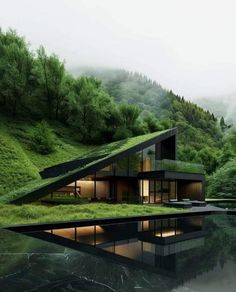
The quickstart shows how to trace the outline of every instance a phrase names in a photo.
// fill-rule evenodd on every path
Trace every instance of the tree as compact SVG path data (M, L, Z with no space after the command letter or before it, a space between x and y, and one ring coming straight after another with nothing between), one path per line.
M141 111L140 110L136 105L124 103L121 103L118 108L119 108L120 118L122 125L123 125L128 129L132 131L132 129L137 121Z
M225 122L224 117L221 117L220 121L220 125L221 129L223 132L231 128L233 126L231 125L227 125Z
M17 115L18 107L21 106L21 108L26 107L27 101L32 92L30 83L33 75L32 71L33 69L33 58L32 54L29 50L27 45L24 39L18 36L15 31L10 30L5 34L0 32L0 53L1 51L0 60L0 86L2 105L11 111L13 115Z
M209 174L213 173L216 169L218 165L217 159L218 157L218 153L213 151L214 150L210 148L206 146L207 147L202 148L198 153L198 157L201 159L201 163L205 166L205 171L206 169L207 174Z
M143 121L145 124L147 128L148 132L153 132L163 130L163 126L161 124L154 115L154 114L148 112L148 114L147 114L143 117Z
M217 164L221 167L225 164L232 159L236 157L236 152L235 154L229 142L227 141L225 141L225 142L220 155L219 156L217 160Z
M236 129L234 129L236 128L232 129L228 135L226 137L226 143L228 142L230 145L232 150L236 155Z
M74 89L76 96L76 102L73 108L73 114L69 119L69 123L76 127L81 141L89 143L99 143L103 142L102 134L106 131L107 126L106 121L108 121L110 116L110 109L114 106L111 98L104 90L101 85L101 82L96 79L92 77L82 77L77 79L75 83Z
M65 70L64 65L55 54L48 56L47 55L44 48L40 47L37 52L36 68L35 71L37 78L39 89L39 95L45 97L48 110L48 115L50 119L54 119L58 120L64 98L62 91L62 87L63 79L65 76Z
M73 113L73 109L75 106L77 102L77 96L74 90L74 88L76 81L73 76L72 76L69 74L65 74L62 81L61 88L61 97L63 97L60 101L59 105L60 111L59 119L63 122L63 123L68 124L68 121Z
M232 198L236 198L236 190L235 186L236 176L236 160L234 159L228 162L223 166L216 171L209 179L207 190L207 194L209 197Z

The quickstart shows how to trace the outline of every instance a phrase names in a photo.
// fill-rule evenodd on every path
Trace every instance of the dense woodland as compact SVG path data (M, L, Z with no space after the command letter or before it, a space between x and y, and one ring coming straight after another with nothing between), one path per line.
M233 185L233 177L236 178L236 132L225 123L223 117L219 120L211 113L175 94L171 91L164 89L157 83L138 73L132 73L122 70L74 69L69 73L65 68L65 64L54 54L48 55L42 46L36 52L32 51L24 38L20 37L16 32L10 30L5 32L0 31L0 108L2 114L10 116L14 119L23 118L37 121L38 123L29 135L34 151L46 155L54 151L53 135L47 125L52 121L60 123L74 133L74 139L84 144L101 144L138 135L152 132L172 127L178 127L179 135L178 156L180 160L190 161L204 164L206 172L209 176L209 195L214 197L218 195L236 196L236 191ZM218 181L223 178L222 183Z
M0 33L0 99L1 109L15 116L26 116L35 119L46 119L59 121L70 127L74 128L77 138L85 143L95 144L99 144L157 130L163 128L154 117L151 119L142 119L140 115L141 111L138 106L124 102L118 104L114 102L112 97L103 87L101 81L93 77L85 77L75 78L65 70L65 65L55 54L47 55L44 48L41 47L35 52L30 51L29 47L25 40L17 35L14 31L8 31Z

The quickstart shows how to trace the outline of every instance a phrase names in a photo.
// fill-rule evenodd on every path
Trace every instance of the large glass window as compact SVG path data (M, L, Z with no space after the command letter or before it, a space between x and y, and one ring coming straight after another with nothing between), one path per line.
M140 180L139 183L140 197L140 201L144 203L148 203L149 199L149 180Z
M155 144L149 147L144 149L143 152L143 161L142 165L143 171L151 171L155 169L155 162L156 158L155 149Z
M115 171L116 175L121 175L128 176L135 172L139 172L142 171L142 152L138 152L133 154L127 155L125 155L117 160L115 164Z
M149 203L155 203L155 180L149 180Z
M102 171L106 171L113 172L113 164L111 164L107 166L100 170Z
M170 188L169 191L169 195L170 193L169 199L176 199L176 192L177 194L176 185L176 181L170 181L169 184Z
M162 202L161 187L161 181L159 180L157 180L155 181L156 185L156 192L155 203L160 203Z
M137 152L137 153L129 155L129 171L132 172L138 172L142 171L142 152Z
M167 201L171 199L176 199L176 192L177 194L176 185L176 181L160 180L155 179L152 179L148 180L140 180L140 193L141 201L144 203L162 203L163 201Z
M155 170L156 164L156 146L155 144L142 150L132 154L128 154L124 155L118 159L111 165L105 167L100 171L107 171L114 172L115 175L122 176L132 176L133 172L151 171Z
M162 201L168 201L169 197L169 182L167 181L163 181L162 184Z
M124 155L124 156L117 160L115 164L115 173L118 175L124 176L128 176L129 172L129 159L128 155Z

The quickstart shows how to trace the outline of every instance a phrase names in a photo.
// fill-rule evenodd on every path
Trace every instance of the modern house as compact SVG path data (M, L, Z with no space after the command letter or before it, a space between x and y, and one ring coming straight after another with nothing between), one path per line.
M76 195L82 198L87 198L92 201L97 200L125 202L130 201L144 203L160 203L172 199L183 199L188 198L192 200L204 200L204 171L201 165L177 161L177 128L172 129L118 141L99 148L99 150L86 157L67 162L44 169L41 173L42 179L51 178L48 183L38 188L26 195L14 201L25 202L40 199L48 195L52 195L64 193L72 195Z

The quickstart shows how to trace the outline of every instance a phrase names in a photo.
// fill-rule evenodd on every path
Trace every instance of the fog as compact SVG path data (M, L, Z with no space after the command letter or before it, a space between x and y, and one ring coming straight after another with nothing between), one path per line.
M139 72L147 75L165 87L173 90L178 94L191 99L202 97L215 96L220 99L221 95L234 94L236 90L236 33L235 1L200 0L196 1L182 0L83 0L0 0L0 24L3 29L14 28L29 41L34 49L43 44L49 52L55 52L66 61L67 69L83 66L116 67Z

